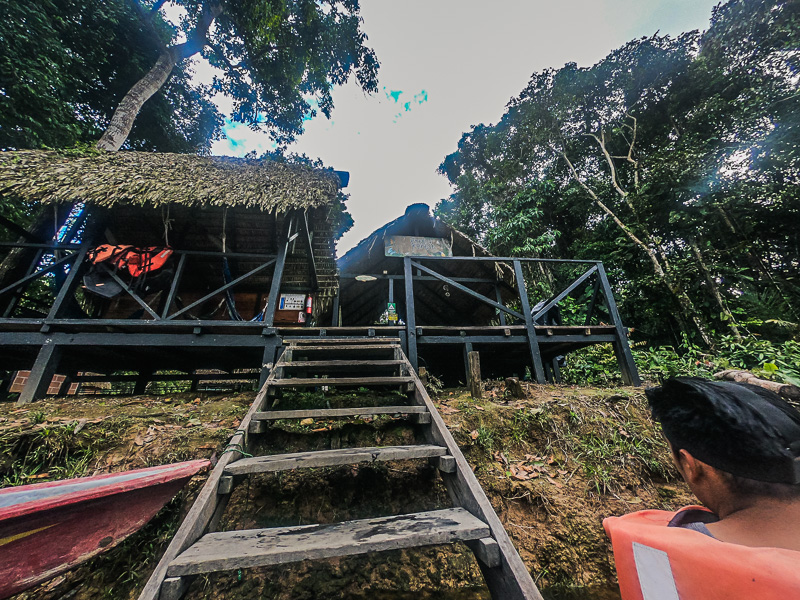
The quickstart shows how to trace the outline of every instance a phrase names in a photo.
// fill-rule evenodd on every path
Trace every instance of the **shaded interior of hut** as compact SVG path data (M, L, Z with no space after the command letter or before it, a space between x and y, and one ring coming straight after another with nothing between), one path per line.
M263 319L280 245L288 240L281 289L284 310L275 310L275 326L302 326L314 323L329 305L336 274L332 259L333 241L324 209L278 213L242 207L192 206L173 204L160 207L121 205L108 209L96 206L84 208L86 223L72 240L88 240L90 249L82 268L80 284L64 306L61 318L127 319L142 320L161 318L258 322ZM314 247L326 250L315 257L315 269L309 259ZM308 242L303 240L306 217L309 229Z
M427 204L416 204L409 207L404 216L388 224L365 239L339 260L340 286L341 326L351 326L381 324L396 325L388 320L387 303L395 303L399 322L403 322L406 314L404 264L402 259L387 249L398 236L441 240L454 257L490 256L487 252L459 232L433 216ZM415 268L413 279L416 326L472 326L500 324L498 314L494 308L450 285ZM465 285L484 296L514 304L518 299L512 270L508 265L492 262L473 262L450 260L428 264L446 278L468 279Z

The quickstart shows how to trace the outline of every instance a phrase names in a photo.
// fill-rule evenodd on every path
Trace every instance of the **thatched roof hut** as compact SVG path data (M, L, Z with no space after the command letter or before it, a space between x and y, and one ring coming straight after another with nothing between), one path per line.
M106 152L78 155L71 155L53 151L27 151L0 152L0 195L12 194L30 200L46 203L86 202L107 208L121 204L158 207L173 204L188 206L226 206L258 209L262 211L281 213L293 208L311 209L333 204L342 183L334 171L264 160L165 153L130 152Z
M487 250L458 230L432 215L427 204L415 204L408 207L404 215L388 223L371 234L337 261L340 273L340 302L343 325L365 325L373 323L386 308L388 289L387 277L396 277L394 295L401 319L405 312L403 261L395 256L387 256L387 241L394 236L414 236L440 239L450 248L454 257L492 256ZM493 308L458 290L450 289L439 281L427 281L416 277L414 282L416 321L418 325L486 325L497 317ZM504 263L439 260L428 265L446 277L480 279L486 282L469 282L468 287L495 300L497 291L505 299L517 298L512 268ZM377 276L375 281L360 281L353 278L362 274Z
M308 219L318 283L316 293L322 310L336 290L335 244L344 208L339 190L346 185L347 174L307 166L263 160L130 151L75 154L51 151L0 152L0 198L16 197L28 202L59 205L85 204L102 234L99 243L129 244L139 247L169 245L184 251L220 251L256 254L275 254L279 237L285 230L285 217L294 212ZM220 260L195 258L187 264L183 277L184 285L200 294L224 280ZM294 242L284 272L283 289L309 292L310 264L305 245ZM238 293L261 293L269 289L269 270L251 277L236 288ZM234 277L259 265L259 258L242 258L230 261Z

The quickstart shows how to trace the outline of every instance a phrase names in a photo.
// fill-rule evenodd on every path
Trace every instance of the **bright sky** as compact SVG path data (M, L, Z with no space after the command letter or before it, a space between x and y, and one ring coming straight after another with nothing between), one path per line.
M385 223L403 214L409 203L424 202L432 206L450 194L449 183L435 171L445 156L455 150L461 134L477 123L497 123L509 99L521 91L533 72L571 62L588 67L631 39L659 32L674 35L693 29L707 29L714 0L408 0L398 3L385 0L361 0L364 29L381 63L379 93L367 97L352 83L334 91L335 110L330 121L321 116L307 123L305 133L289 150L321 158L326 166L351 172L348 207L356 223L338 244L339 256ZM259 153L271 148L268 136L240 127L226 127L228 138L214 143L213 154L241 156L254 149Z

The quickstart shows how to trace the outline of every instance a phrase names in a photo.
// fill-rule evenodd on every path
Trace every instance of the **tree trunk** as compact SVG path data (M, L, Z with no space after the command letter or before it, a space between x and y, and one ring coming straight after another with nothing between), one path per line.
M800 388L790 384L784 384L777 382L761 379L748 371L740 370L725 370L714 374L715 379L720 379L750 384L767 389L776 393L783 397L795 400L800 399Z
M700 269L708 285L709 292L718 305L721 311L726 317L726 324L730 329L737 341L741 341L742 337L736 325L734 317L726 305L720 293L716 282L705 264L700 250L694 238L689 237L688 241Z
M177 63L199 52L205 44L208 31L215 18L223 12L222 5L213 0L203 6L203 13L195 29L184 43L163 49L155 64L147 74L135 84L122 100L115 111L109 124L96 146L99 150L118 151L129 135L135 120L144 103L163 86Z
M117 107L107 128L96 145L98 149L110 151L118 151L129 135L135 120L144 103L162 87L171 73L176 63L171 50L165 50L160 55L156 63L147 74L132 87Z
M705 344L709 347L713 347L713 342L698 315L693 303L685 291L676 284L663 268L655 251L647 244L638 238L635 234L597 195L589 186L580 179L572 163L564 152L561 152L574 178L587 192L599 208L608 215L633 243L644 251L650 260L655 274L677 301L681 309L692 321ZM684 330L687 329L681 315L675 315Z
M715 204L714 206L722 220L734 237L746 256L752 275L761 274L774 288L783 301L787 309L795 320L800 320L800 314L794 309L794 304L784 291L785 284L782 280L778 281L772 271L762 258L755 255L748 246L750 242L745 239L734 224L731 218L720 204Z

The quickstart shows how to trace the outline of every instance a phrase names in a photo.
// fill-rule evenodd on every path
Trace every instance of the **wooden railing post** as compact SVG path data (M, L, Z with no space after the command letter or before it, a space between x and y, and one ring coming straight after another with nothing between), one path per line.
M627 337L627 332L621 321L617 308L613 294L602 263L597 263L598 274L607 308L610 316L615 327L615 333L616 341L612 343L621 372L625 385L640 386L641 382L636 365L631 352Z
M525 320L526 332L532 359L533 370L532 374L537 383L543 384L546 383L545 374L540 351L530 307L527 290L524 280L523 273L520 261L515 259L513 263L518 290L520 297L522 313Z
M418 361L415 314L413 284L413 271L410 257L406 256L404 259L405 298L406 308L406 332L407 337L406 341L409 361L415 370L418 368Z

